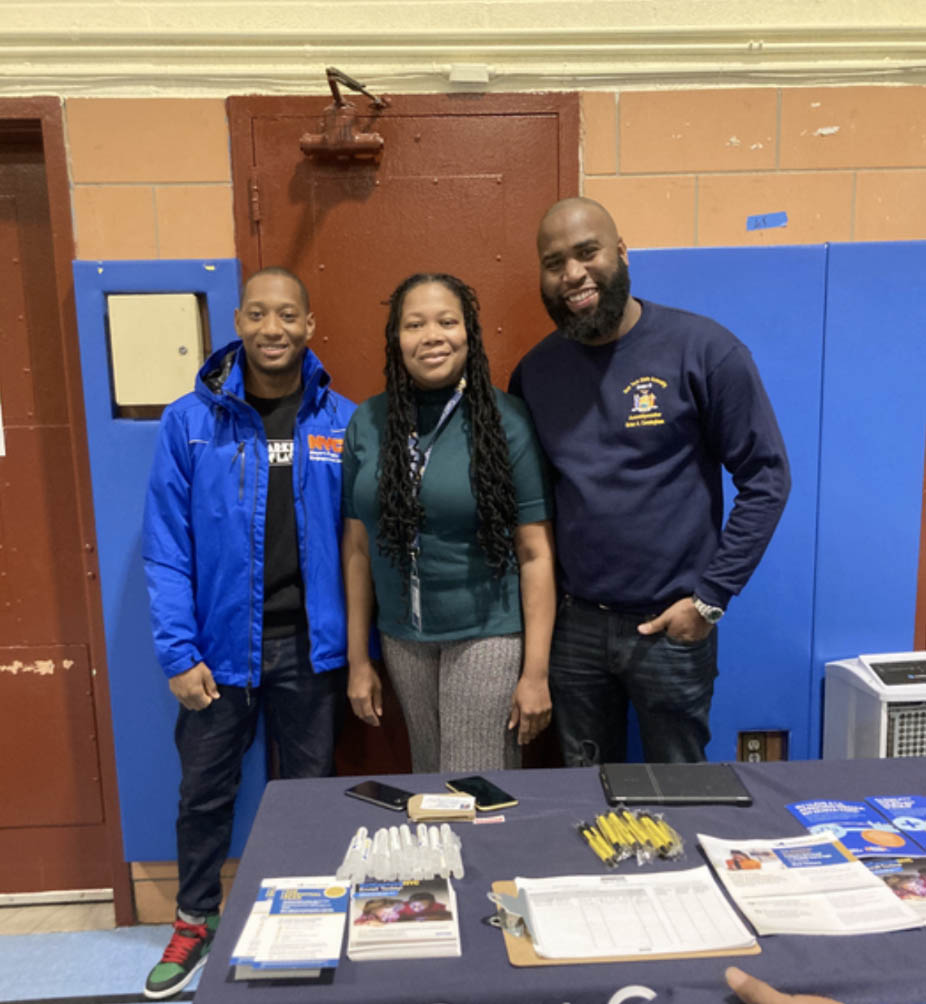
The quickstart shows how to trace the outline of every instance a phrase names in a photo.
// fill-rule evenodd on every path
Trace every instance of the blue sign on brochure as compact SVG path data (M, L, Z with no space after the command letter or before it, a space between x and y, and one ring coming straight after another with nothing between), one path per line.
M916 855L921 852L921 848L901 832L871 804L864 802L820 799L789 804L787 808L811 833L825 834L839 840L850 852L859 857L902 856Z
M793 848L775 848L774 853L787 868L811 868L826 865L845 865L848 859L831 843L822 843L822 844Z

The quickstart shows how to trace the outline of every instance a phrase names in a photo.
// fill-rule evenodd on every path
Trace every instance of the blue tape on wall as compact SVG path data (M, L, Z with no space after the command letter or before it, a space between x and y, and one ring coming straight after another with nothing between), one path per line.
M788 222L788 217L786 212L777 212L773 213L761 214L747 217L746 230L756 230L787 227Z
M174 826L180 770L172 738L177 706L154 656L140 549L143 502L159 423L114 417L105 315L107 294L192 292L206 299L213 348L234 338L232 322L238 296L239 266L236 260L76 262L73 269L97 537L123 835L126 860L172 860L176 854ZM263 786L263 765L256 756L248 765L239 803L233 853L239 853Z
M637 295L711 316L734 332L752 352L777 416L789 454L793 486L787 507L765 556L741 595L734 598L720 627L720 666L711 718L712 741L708 751L712 759L735 760L737 731L751 729L787 729L791 734L791 758L812 756L808 715L813 604L813 558L815 542L826 251L822 246L764 248L659 250L631 252L632 287ZM728 511L734 492L729 479L724 479ZM772 295L774 290L787 290L787 296Z

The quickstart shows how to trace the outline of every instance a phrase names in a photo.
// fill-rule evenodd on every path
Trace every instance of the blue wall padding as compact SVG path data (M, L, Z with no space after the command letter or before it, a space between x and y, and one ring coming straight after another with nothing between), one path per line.
M926 242L885 244L843 244L830 247L826 322L814 661L814 750L819 747L820 684L827 661L868 653L910 650L913 646L919 544L924 481L924 429L926 425Z
M732 600L720 628L720 669L711 716L712 741L708 754L714 759L736 759L737 732L748 729L783 729L790 732L791 758L813 755L808 745L815 536L822 366L826 247L819 246L742 249L691 249L630 252L633 288L636 295L711 316L734 332L751 350L775 410L789 454L793 485L790 499L766 555L741 595ZM726 478L728 505L732 502L732 482Z
M707 314L730 328L752 351L776 411L789 452L793 482L792 496L764 560L721 624L720 663L709 752L713 759L734 759L739 730L783 729L789 732L791 758L818 756L820 745L820 685L825 661L869 651L903 650L911 647L916 593L926 410L926 299L921 292L926 271L926 243L726 249L648 250L630 254L634 293L642 297ZM237 261L203 262L75 262L75 282L126 860L153 860L174 858L174 823L179 770L171 736L176 707L154 658L140 553L141 510L156 436L156 423L113 418L104 313L107 292L196 292L207 298L214 346L229 340L238 287ZM263 785L263 762L253 754L246 765L232 852L240 852Z
M106 296L111 293L194 293L206 299L213 348L234 338L233 313L238 297L239 266L237 261L74 262L75 291L96 526L125 860L162 860L176 857L174 830L180 767L172 738L177 705L154 655L141 554L141 528L144 499L159 423L114 417L106 320ZM255 752L246 765L232 853L241 851L265 781L262 759Z

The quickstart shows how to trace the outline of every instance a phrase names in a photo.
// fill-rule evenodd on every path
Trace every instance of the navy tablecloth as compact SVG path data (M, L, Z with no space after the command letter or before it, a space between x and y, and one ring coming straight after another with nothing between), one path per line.
M506 822L494 825L457 824L467 875L456 883L463 955L456 959L352 962L343 956L330 984L236 982L231 979L229 957L263 878L334 873L356 828L364 824L370 831L403 821L405 816L343 796L354 780L346 778L272 782L267 786L195 999L195 1004L367 1004L507 1004L606 1004L623 986L642 985L657 992L656 1003L717 1004L734 1000L723 980L724 967L733 963L787 991L821 994L851 1004L926 1004L926 930L845 937L770 936L759 939L763 954L743 957L517 968L509 964L500 932L483 921L493 910L485 895L494 880L562 874L600 874L603 869L577 836L573 824L606 809L596 768L487 772L487 776L517 797L520 805L504 810ZM693 837L698 831L729 838L772 838L799 835L805 831L784 807L790 802L812 798L860 799L870 795L926 794L926 759L905 759L736 764L736 768L755 799L752 808L693 806L668 809L665 816L686 839L686 856L674 865L658 861L652 868L691 867L705 863ZM443 792L444 775L381 775L381 780L415 792Z

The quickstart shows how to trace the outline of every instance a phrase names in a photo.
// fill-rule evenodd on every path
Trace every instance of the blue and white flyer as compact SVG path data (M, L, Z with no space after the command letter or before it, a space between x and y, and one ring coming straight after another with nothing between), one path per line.
M279 887L274 890L268 913L262 925L251 965L256 969L284 971L336 967L340 956L349 898L349 884L340 881L333 876L316 876L295 887Z
M820 799L788 804L787 808L812 834L825 835L840 840L847 850L858 857L903 856L919 854L922 849L902 833L878 811L866 802Z
M923 925L924 917L898 897L860 861L847 852L843 845L823 835L809 835L775 840L729 839L697 834L701 845L722 884L759 934L842 935L894 931Z
M926 850L926 797L915 795L871 796L867 800L879 810L895 827L918 845L922 850Z

